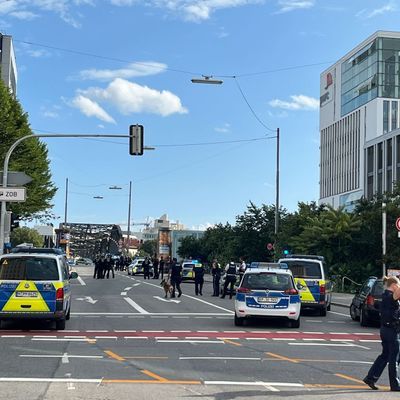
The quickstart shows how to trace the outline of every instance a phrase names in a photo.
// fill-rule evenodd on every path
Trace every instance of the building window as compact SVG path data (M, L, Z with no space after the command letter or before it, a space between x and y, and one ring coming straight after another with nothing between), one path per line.
M380 195L384 194L383 193L383 147L381 142L377 146L377 193Z
M396 138L396 179L398 183L400 180L400 136L399 134Z
M392 153L392 139L388 139L386 143L386 191L391 192L392 190L392 160L393 162Z
M392 101L391 106L391 131L395 130L398 126L398 102L396 101Z
M368 200L373 198L374 190L373 191L374 185L374 147L372 146L367 149L367 196Z
M384 102L383 100L383 133L387 133L389 130L389 101L385 100Z

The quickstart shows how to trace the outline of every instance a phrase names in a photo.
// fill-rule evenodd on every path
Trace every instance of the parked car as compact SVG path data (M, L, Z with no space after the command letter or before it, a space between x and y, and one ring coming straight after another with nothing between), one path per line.
M145 259L146 258L136 258L127 268L127 274L130 275L134 275L143 274L144 272L143 265L142 265ZM154 271L152 263L150 263L150 276L153 276Z
M195 277L193 269L196 264L200 264L199 261L195 260L190 260L188 261L183 261L182 264L182 279L183 281L192 280L194 281Z
M77 264L75 265L92 265L93 261L91 259L87 258L78 258L75 263Z
M380 307L384 290L383 282L382 280L372 276L367 279L362 285L359 291L355 295L350 306L350 315L353 320L359 320L362 327L363 326L368 326L374 323L376 324L380 322Z

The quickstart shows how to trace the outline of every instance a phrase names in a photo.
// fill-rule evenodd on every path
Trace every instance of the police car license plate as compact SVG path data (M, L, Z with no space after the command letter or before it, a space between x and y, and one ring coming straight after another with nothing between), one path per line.
M29 298L38 297L38 293L37 292L29 291L17 291L16 293L16 297Z
M258 297L258 299L257 299L259 303L268 303L273 304L277 303L279 299L274 297Z

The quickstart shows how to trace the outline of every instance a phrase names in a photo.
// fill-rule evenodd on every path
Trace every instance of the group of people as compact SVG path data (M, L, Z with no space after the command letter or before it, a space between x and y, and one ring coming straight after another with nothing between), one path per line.
M115 278L115 271L114 273L115 266L115 262L111 255L99 255L97 256L96 256L93 262L94 262L95 269L94 267L94 273L93 278L96 279L102 279L106 278L109 279L110 277L110 272L112 276L112 278Z

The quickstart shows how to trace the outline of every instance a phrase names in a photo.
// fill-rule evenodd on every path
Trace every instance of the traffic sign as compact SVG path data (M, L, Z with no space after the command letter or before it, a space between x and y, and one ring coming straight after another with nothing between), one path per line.
M268 251L274 250L273 249L274 247L272 243L268 243L267 246L266 245Z
M7 185L12 186L22 186L31 182L32 180L33 179L24 172L10 171L9 171L7 175ZM1 177L3 171L0 171Z
M17 188L11 187L13 188L1 188L0 186L0 201L11 202L24 202L26 199L26 189L24 188Z
M396 219L396 227L399 232L400 230L400 217Z

